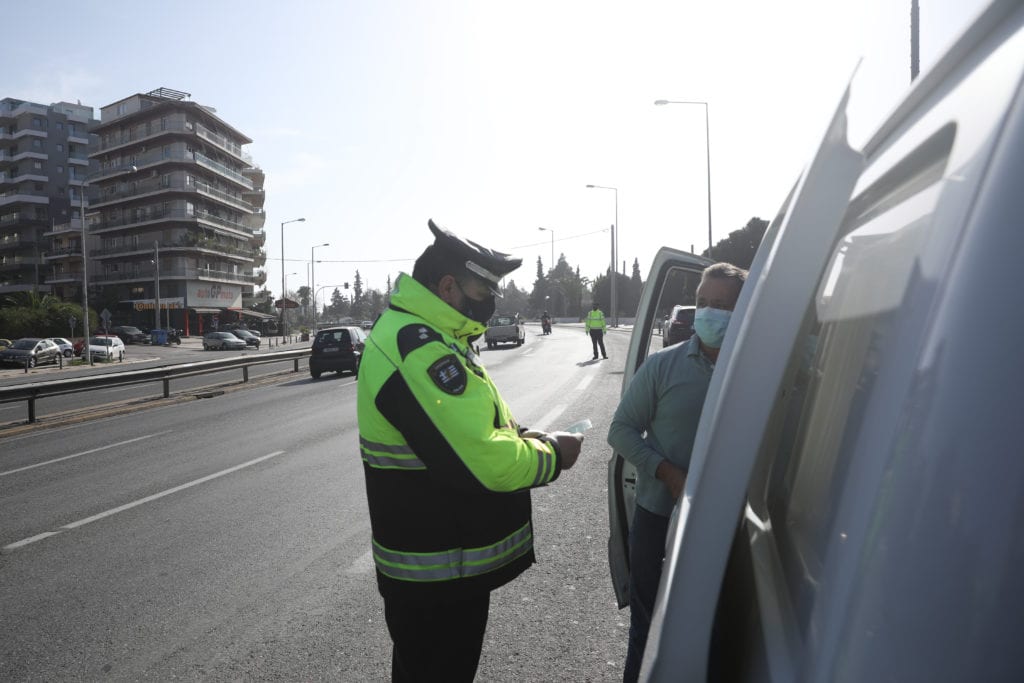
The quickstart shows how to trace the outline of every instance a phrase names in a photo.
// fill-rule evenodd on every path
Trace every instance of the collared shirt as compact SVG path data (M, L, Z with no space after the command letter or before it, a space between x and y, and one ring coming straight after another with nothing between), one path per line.
M691 452L714 365L700 353L698 337L694 335L688 340L661 350L649 356L630 382L613 417L608 436L608 443L637 469L636 502L645 509L658 515L669 516L675 503L666 484L656 478L657 467L665 459L688 472Z

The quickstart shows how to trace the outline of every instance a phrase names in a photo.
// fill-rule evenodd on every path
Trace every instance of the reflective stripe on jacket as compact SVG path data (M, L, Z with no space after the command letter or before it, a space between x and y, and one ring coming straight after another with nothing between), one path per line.
M529 488L553 482L562 468L553 441L522 437L512 414L467 342L484 331L484 326L463 316L405 273L398 278L389 308L377 321L362 356L357 389L360 441L373 536L373 553L381 594L422 602L442 601L451 595L490 591L514 578L534 561Z

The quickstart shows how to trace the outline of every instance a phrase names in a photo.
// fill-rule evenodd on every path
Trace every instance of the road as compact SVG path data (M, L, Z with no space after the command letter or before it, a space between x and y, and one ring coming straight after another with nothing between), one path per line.
M348 375L312 381L307 375L291 375L281 382L204 399L0 439L0 680L307 680L388 681L390 648L369 552L369 530L356 425L355 380ZM607 339L611 361L590 361L590 342L579 327L557 327L549 337L530 326L526 345L481 351L482 358L522 425L553 430L589 417L592 422L579 463L550 486L533 492L538 565L494 594L478 681L610 681L620 679L629 615L616 609L607 570L606 466L609 450L603 441L621 384L627 334L613 331Z

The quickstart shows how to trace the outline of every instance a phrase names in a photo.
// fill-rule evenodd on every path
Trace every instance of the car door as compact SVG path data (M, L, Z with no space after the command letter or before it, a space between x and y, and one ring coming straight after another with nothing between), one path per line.
M662 319L678 304L693 304L703 268L713 263L706 258L669 248L662 248L655 257L638 306L638 311L628 350L621 393L647 357L662 346L657 321ZM608 464L609 519L610 531L608 551L610 570L618 605L621 609L628 604L629 594L628 532L634 513L636 472L635 467L614 450Z

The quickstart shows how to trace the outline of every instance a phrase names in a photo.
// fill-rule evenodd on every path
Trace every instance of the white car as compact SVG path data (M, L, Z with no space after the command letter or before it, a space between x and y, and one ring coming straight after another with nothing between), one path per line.
M57 337L48 338L51 342L55 343L59 348L62 354L66 358L71 358L74 354L74 347L71 341L65 338Z
M121 339L112 335L98 335L90 338L87 348L88 356L94 359L123 361L125 354L125 345Z
M762 239L727 331L702 410L684 490L676 504L640 678L644 681L1022 681L1024 667L1015 645L1024 633L1024 591L1020 582L1024 545L1024 451L1020 416L1024 410L1024 368L1017 346L1024 332L1020 293L1020 259L1024 249L1024 0L995 0L932 69L920 74L904 100L862 148L849 145L846 126L848 93L844 96L816 154ZM660 251L639 303L625 368L626 383L648 355L656 313L691 289L671 291L660 283L698 279L704 262L689 253ZM615 454L609 472L612 574L620 604L628 594L627 532L633 509L633 470Z

